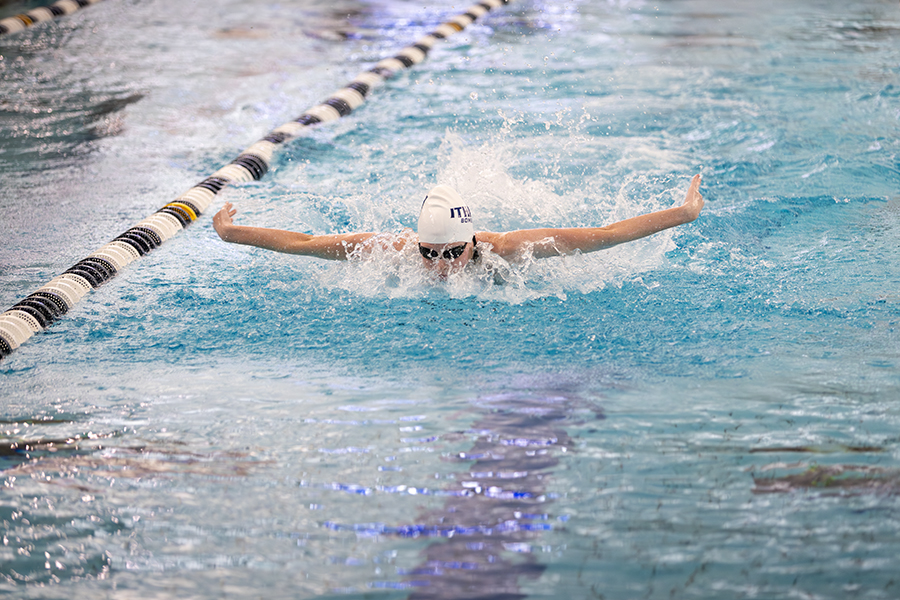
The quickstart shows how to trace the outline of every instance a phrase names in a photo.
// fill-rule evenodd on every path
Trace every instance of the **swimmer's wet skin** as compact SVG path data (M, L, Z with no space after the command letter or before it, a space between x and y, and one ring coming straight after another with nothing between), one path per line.
M468 262L479 259L478 245L507 260L516 261L528 256L542 258L598 251L642 238L667 229L691 222L698 217L705 203L699 189L702 177L694 175L683 203L675 207L631 218L602 227L525 229L506 232L475 232L470 209L454 189L445 185L436 186L426 196L421 207L417 234L408 229L396 234L374 232L314 235L283 230L236 225L233 221L236 212L231 203L226 203L213 219L213 225L222 240L280 252L336 260L345 260L353 256L359 256L376 246L401 252L409 243L418 245L424 267L444 277L465 267Z

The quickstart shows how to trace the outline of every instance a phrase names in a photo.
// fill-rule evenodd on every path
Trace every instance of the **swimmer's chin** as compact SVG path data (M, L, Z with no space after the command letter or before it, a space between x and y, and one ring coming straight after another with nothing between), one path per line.
M422 284L427 287L440 288L453 287L456 283L460 283L465 279L466 275L461 271L454 271L443 273L426 269L423 269L422 276Z
M466 275L464 268L458 268L447 271L440 271L428 269L425 269L425 277L426 281L430 281L438 283L445 283L462 280Z

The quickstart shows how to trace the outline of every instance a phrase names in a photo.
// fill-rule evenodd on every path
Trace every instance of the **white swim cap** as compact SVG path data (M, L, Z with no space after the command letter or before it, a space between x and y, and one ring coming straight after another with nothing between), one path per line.
M423 203L418 222L418 236L421 243L444 244L471 240L475 234L470 211L456 191L451 187L444 185L439 185L430 190Z

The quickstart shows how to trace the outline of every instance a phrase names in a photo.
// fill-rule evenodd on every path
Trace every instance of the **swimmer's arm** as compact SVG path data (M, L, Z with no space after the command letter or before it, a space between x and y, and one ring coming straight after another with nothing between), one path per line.
M236 211L229 202L213 217L213 225L220 238L227 242L257 247L278 252L335 260L346 260L356 250L375 237L376 233L359 233L314 235L283 230L236 225L232 222Z
M697 218L705 202L699 192L701 177L696 174L692 180L683 205L635 217L603 227L591 228L549 228L513 231L504 233L478 233L478 240L491 244L493 252L508 259L521 257L529 248L536 259L571 254L577 251L585 253L601 250L648 236L666 229L691 222Z

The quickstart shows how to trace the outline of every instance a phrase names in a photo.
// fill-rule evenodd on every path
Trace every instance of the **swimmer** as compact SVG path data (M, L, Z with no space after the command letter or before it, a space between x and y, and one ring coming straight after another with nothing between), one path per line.
M631 218L602 227L525 229L506 232L475 232L470 211L460 196L451 186L439 185L428 192L421 209L416 233L408 229L396 234L371 232L315 235L283 230L236 225L233 221L236 211L229 202L213 217L213 226L223 241L248 245L279 252L335 260L343 260L362 255L376 247L401 252L410 245L417 245L425 268L443 278L462 269L471 262L477 262L480 253L487 250L511 262L521 260L528 256L539 258L593 252L648 236L666 229L688 223L696 219L705 203L699 190L702 177L698 174L693 177L684 202L679 206Z

